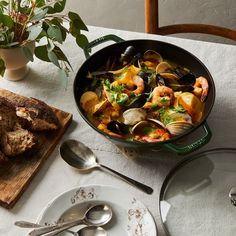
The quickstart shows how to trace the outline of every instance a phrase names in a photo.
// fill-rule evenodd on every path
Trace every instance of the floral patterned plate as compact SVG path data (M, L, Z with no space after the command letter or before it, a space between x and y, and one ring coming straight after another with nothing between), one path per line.
M113 210L113 216L111 221L103 228L107 230L108 236L156 236L157 234L155 222L148 210L141 202L127 193L120 189L109 186L91 185L75 188L63 193L50 202L44 209L40 215L37 222L40 224L48 224L60 221L67 221L76 217L82 217L85 211L91 206L102 202L110 205ZM65 232L60 234L60 236L68 236L72 234ZM74 231L78 230L82 226L78 226L71 229Z

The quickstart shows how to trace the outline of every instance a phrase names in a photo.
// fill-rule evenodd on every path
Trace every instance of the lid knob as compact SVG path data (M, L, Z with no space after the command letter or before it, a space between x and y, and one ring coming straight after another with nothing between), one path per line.
M231 202L235 207L236 205L236 187L232 187L229 192L229 197Z

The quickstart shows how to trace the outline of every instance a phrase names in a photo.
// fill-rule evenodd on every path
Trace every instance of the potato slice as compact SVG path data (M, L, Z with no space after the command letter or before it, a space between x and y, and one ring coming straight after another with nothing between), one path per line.
M83 110L86 112L92 113L96 104L98 104L99 100L97 94L91 91L86 91L88 92L83 93L80 99L80 104Z
M193 122L200 122L201 119L203 115L204 109L204 103L203 103L193 94L189 92L185 92L178 96L178 104L183 106L184 108L192 118Z

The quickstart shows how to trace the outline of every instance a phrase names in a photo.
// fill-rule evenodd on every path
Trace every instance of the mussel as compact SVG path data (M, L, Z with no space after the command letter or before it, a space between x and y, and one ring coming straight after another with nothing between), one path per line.
M129 133L129 127L126 125L117 121L113 120L114 121L110 121L107 125L107 129L112 132L116 134L120 134L121 135Z
M145 94L140 94L131 99L131 101L126 105L124 106L127 108L139 108L141 107L146 103L147 99Z
M160 73L162 74L157 74L157 85L159 81L159 83L163 83L167 86L171 88L175 91L190 92L193 90L193 86L195 82L196 78L195 75L189 73L178 79L175 74L171 73Z
M125 50L123 54L121 54L120 60L123 65L125 65L131 62L131 61L135 55L136 53L136 49L132 46L128 46Z

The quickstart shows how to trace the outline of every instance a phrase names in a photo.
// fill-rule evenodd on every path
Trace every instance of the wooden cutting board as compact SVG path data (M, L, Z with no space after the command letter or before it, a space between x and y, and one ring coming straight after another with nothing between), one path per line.
M38 140L38 142L35 148L29 152L16 157L12 158L5 164L0 167L0 205L6 208L12 208L17 201L23 193L37 172L39 171L43 164L52 152L57 144L69 125L72 119L72 114L53 108L59 120L60 124L60 128L54 131L34 132L34 133Z

